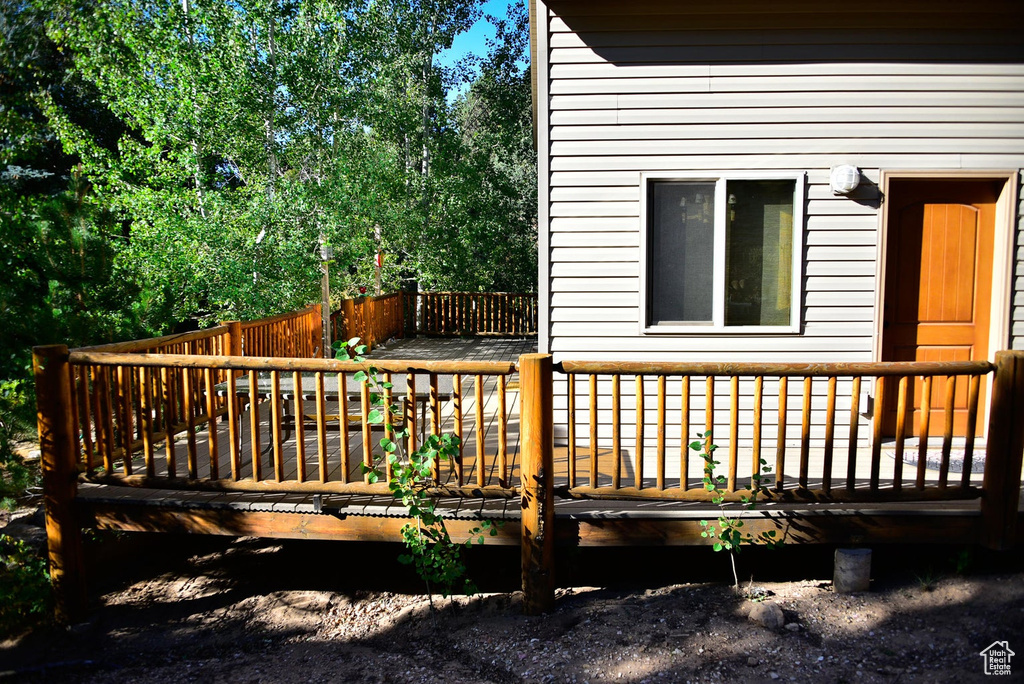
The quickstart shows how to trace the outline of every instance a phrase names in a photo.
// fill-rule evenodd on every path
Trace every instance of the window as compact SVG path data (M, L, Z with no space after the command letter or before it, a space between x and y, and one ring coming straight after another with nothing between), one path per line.
M803 177L737 177L699 178L646 176L642 179L646 227L642 238L644 264L642 283L645 332L796 332L798 328L803 192Z

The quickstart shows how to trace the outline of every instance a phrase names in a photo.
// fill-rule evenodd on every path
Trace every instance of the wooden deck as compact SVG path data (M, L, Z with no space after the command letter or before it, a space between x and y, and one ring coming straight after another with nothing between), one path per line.
M788 364L561 362L535 352L533 338L411 338L376 347L365 363L287 356L297 333L307 349L316 345L314 310L253 323L231 322L203 331L79 350L54 345L33 350L53 583L72 613L82 600L81 527L309 539L398 541L408 512L389 495L385 479L371 484L360 466L370 463L383 472L382 426L371 424L371 389L354 382L355 374L372 366L398 380L390 392L401 410L392 420L411 428L406 448L415 449L429 433L462 436L455 462L439 464L432 489L453 539L465 539L482 518L505 521L491 543L521 546L528 612L541 612L553 602L553 546L706 544L700 522L720 515L703 486L702 454L680 447L681 437L712 429L729 509L752 535L772 531L786 543L868 544L907 543L981 544L1004 550L1024 543L1021 473L1024 459L1024 353L999 351L994 362ZM773 468L765 479L773 498L750 511L739 505L760 457ZM909 424L916 377L929 397L932 377L945 384L944 402L924 404L920 424ZM888 443L881 420L887 402L897 403L896 442ZM977 396L982 377L991 377L992 392L987 421ZM933 428L927 458L918 466L915 433L928 439L929 414ZM961 449L985 468L962 473L956 458ZM963 397L968 417L964 432L950 418ZM245 354L248 343L264 345L263 356ZM874 409L865 412L867 388L874 387ZM792 379L791 405L786 405L786 379Z

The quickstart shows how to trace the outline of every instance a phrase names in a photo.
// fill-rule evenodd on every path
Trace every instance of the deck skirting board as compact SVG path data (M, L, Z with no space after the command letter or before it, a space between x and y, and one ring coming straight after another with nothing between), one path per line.
M312 494L162 490L82 484L77 501L82 524L125 531L176 532L237 536L364 541L399 541L401 527L409 521L403 506L386 496L356 495L324 495L317 507ZM956 502L879 503L869 507L844 504L776 504L752 510L730 510L730 515L742 517L750 534L773 530L788 543L853 544L903 543L975 543L981 524L979 501ZM560 546L629 546L706 545L700 521L718 518L719 509L702 502L555 500L556 538ZM449 518L448 527L455 539L465 538L482 519L503 520L497 536L487 542L502 545L520 544L520 511L518 499L482 499L446 497L439 501L438 510Z

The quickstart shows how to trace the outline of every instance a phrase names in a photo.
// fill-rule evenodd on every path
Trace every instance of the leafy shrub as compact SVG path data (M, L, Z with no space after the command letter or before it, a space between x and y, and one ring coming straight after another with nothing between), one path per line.
M27 466L13 450L13 441L24 429L22 422L31 402L26 389L27 382L20 380L2 380L0 384L0 509L14 509L18 498L24 495L27 489L37 483L38 475L35 469Z
M41 619L50 613L52 599L49 575L46 560L28 542L0 534L0 636L10 635Z

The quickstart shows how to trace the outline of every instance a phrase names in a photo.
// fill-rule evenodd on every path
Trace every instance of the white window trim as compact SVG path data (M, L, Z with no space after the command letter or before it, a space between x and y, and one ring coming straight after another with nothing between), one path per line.
M802 278L804 222L804 209L806 193L806 174L802 172L795 173L777 172L672 172L659 171L640 173L640 334L694 334L762 335L799 333L802 309ZM794 180L793 217L792 300L790 325L781 326L728 326L724 325L725 299L725 280L723 276L725 267L726 239L725 230L727 205L726 182L736 180ZM650 182L701 181L715 184L715 218L713 254L715 279L713 283L713 319L711 323L678 325L667 324L647 325L649 300L648 291L648 191Z

